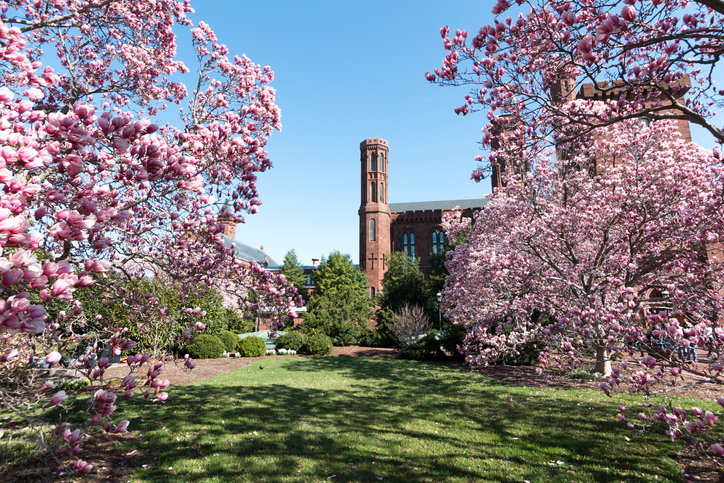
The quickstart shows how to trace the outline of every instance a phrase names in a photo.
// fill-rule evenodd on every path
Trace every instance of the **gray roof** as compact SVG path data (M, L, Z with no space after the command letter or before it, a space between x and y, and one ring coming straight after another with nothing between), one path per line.
M224 247L230 248L232 244L235 244L235 256L246 261L253 261L263 265L265 257L268 262L267 268L272 269L279 269L280 265L270 256L258 249L249 246L237 240L231 238L226 235L222 235L224 243Z
M417 211L434 210L451 210L458 206L462 209L469 208L482 208L488 203L489 199L469 199L465 200L432 201L424 202L392 203L388 204L391 212Z

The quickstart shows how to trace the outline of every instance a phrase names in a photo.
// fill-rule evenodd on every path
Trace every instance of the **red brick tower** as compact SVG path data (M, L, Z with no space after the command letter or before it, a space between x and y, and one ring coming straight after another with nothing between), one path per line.
M383 256L391 251L390 232L391 221L388 200L388 141L378 138L369 138L360 143L361 159L361 204L358 212L360 220L359 266L367 274L371 297L378 294L382 288L382 282L386 269L383 263Z

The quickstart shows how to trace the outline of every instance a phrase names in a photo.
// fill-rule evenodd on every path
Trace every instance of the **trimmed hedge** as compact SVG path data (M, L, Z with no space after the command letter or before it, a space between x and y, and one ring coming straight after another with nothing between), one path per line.
M224 344L218 337L207 334L202 334L197 336L194 343L185 347L185 351L194 359L204 359L219 358L222 356L225 349Z
M332 353L333 349L332 340L327 335L321 334L318 334L307 337L304 346L304 352L311 355L327 355Z
M257 357L265 355L266 351L266 345L263 338L253 336L249 336L238 341L236 348L238 353L243 357Z
M219 337L224 345L226 351L230 352L235 350L239 340L240 340L238 336L234 333L228 330L222 332Z
M298 333L294 332L289 332L280 336L276 340L277 346L276 344L277 349L285 349L297 351L301 349L304 344L304 339L302 335Z

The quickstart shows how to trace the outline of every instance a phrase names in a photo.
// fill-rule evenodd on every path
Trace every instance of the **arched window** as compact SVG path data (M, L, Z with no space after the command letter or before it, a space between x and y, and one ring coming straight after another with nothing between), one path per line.
M410 232L405 232L403 235L403 252L407 254L414 260L415 258L415 237L414 233Z
M374 153L372 153L370 157L370 171L374 172L375 171L377 170L376 163L376 154Z
M370 241L375 241L376 239L376 224L375 219L371 219L370 222Z
M380 170L382 172L386 171L385 170L384 154L380 154L379 160Z
M434 254L438 254L443 252L444 238L444 234L441 230L436 230L432 235L432 250Z
M376 190L376 183L372 182L371 185L371 194L370 199L372 203L373 203L377 201Z
M380 183L380 187L379 189L380 193L379 200L380 202L384 202L384 184L382 183Z

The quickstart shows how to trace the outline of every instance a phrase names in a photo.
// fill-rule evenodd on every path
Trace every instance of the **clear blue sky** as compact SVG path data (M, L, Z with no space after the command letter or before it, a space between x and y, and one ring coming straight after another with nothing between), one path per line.
M461 104L468 88L441 88L425 81L424 73L440 65L444 52L438 29L445 25L474 32L492 20L492 1L443 2L428 0L404 1L315 1L299 2L271 0L260 2L208 0L192 0L194 24L205 20L233 55L247 54L255 63L271 66L276 76L277 103L282 111L283 132L274 132L267 146L274 168L259 176L258 186L262 203L258 214L248 216L245 224L237 226L237 240L264 250L280 264L287 250L294 248L303 265L336 249L358 260L359 143L367 137L380 137L389 141L389 202L402 202L481 198L491 191L489 181L477 184L469 179L479 150L480 128L487 122L484 115L456 116L452 109ZM185 62L190 40L186 36L179 38L181 56ZM695 139L708 148L713 144L710 137L695 134Z

